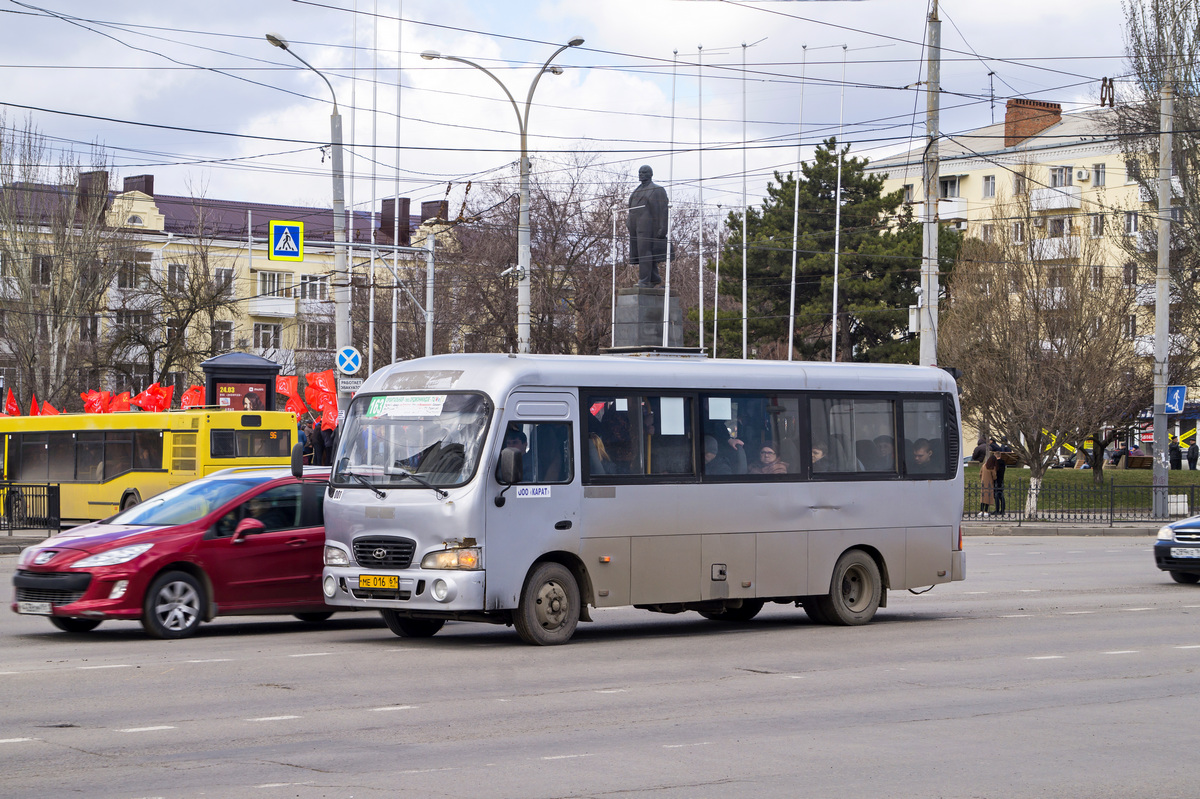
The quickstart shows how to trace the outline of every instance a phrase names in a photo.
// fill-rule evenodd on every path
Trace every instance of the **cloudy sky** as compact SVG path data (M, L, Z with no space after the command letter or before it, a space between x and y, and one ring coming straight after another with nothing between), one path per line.
M352 147L353 201L362 210L397 192L416 201L462 196L463 186L511 175L519 152L517 116L498 86L482 72L453 62L421 60L427 50L468 58L496 73L522 105L535 72L559 45L579 35L586 42L557 56L564 74L543 76L531 110L529 146L535 169L548 173L584 152L602 169L635 185L638 165L651 164L657 181L694 197L701 177L707 207L740 205L744 157L752 203L773 171L794 168L798 136L805 147L837 133L840 121L855 153L879 158L924 134L924 61L928 0L837 0L770 2L687 0L182 0L152 4L122 0L0 0L0 109L9 128L30 119L54 146L86 153L93 142L103 146L119 176L154 174L158 193L328 206L331 174L319 146L329 140L330 92L321 79L263 37L276 32L332 82ZM1124 23L1120 0L942 0L942 131L965 131L1003 118L1004 100L1019 96L1060 103L1067 112L1097 105L1100 79L1123 74Z

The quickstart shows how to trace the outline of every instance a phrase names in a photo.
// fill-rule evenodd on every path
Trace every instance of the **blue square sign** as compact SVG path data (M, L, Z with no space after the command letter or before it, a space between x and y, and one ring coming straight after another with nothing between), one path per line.
M270 221L269 226L270 246L268 256L268 260L287 261L303 261L303 233L304 223L291 221Z

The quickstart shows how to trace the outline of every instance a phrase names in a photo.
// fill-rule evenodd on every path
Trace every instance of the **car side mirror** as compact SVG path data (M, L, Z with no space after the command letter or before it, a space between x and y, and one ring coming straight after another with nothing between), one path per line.
M304 448L302 444L297 443L292 449L290 463L291 473L295 478L299 480L303 479L303 464Z
M236 526L232 542L237 543L244 539L246 536L264 532L265 530L265 524L259 519L251 517L245 517Z

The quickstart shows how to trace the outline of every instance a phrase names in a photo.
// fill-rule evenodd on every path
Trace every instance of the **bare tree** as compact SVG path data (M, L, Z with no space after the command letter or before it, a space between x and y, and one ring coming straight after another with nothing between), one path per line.
M984 237L966 239L950 282L948 303L939 332L939 362L961 368L964 418L982 431L996 430L1007 434L1020 458L1031 470L1030 514L1034 513L1042 477L1053 461L1052 441L1081 442L1101 429L1133 418L1149 399L1149 365L1129 336L1129 316L1134 309L1134 290L1102 263L1099 240L1081 233L1069 217L1042 218L1032 212L1026 195L996 203L996 220L983 229Z

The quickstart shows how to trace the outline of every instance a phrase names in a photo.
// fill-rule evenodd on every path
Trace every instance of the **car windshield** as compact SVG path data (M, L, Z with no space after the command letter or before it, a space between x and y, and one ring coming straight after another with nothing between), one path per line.
M196 521L235 498L248 489L273 479L270 475L257 476L240 475L232 477L209 477L187 483L154 496L142 503L119 513L107 520L108 524L131 525L178 525Z
M376 395L356 398L349 410L340 439L336 464L331 483L342 486L360 486L367 482L374 486L421 487L423 482L409 477L416 474L424 483L439 486L461 485L473 476L480 459L491 413L491 404L485 396L476 393Z

